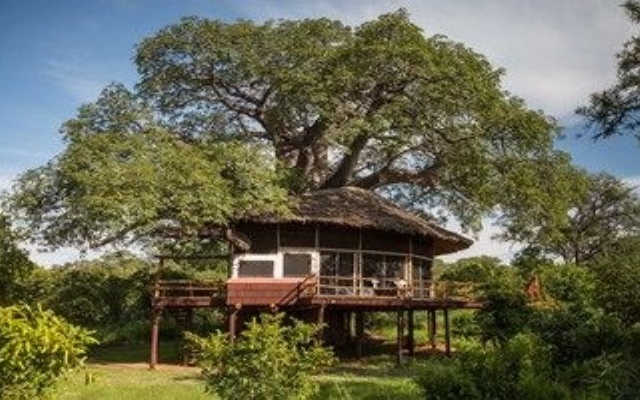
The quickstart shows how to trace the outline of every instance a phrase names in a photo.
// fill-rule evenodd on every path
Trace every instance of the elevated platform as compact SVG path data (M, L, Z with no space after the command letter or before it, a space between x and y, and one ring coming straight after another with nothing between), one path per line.
M435 281L423 282L418 286L389 287L376 289L359 285L339 285L323 283L324 277L309 276L304 278L240 278L218 281L160 280L153 287L153 308L158 309L169 308L256 307L273 308L324 307L359 310L378 311L407 309L421 310L456 309L462 308L475 309L483 308L483 304L478 298L478 286L473 284L447 281Z

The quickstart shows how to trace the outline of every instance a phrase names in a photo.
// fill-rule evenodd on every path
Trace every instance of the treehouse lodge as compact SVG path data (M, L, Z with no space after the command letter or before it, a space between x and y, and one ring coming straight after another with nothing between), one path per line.
M323 339L332 345L353 344L359 358L362 351L366 315L375 312L394 312L397 317L397 358L400 363L403 352L414 354L414 312L425 311L428 317L426 327L431 348L436 346L436 312L441 311L444 322L445 352L450 353L449 309L478 308L482 305L473 298L473 285L432 279L433 257L469 248L471 240L435 225L429 221L407 212L372 192L356 188L339 188L319 191L303 195L295 202L291 213L285 217L263 217L235 222L232 228L236 233L228 280L221 282L157 281L154 290L154 310L151 367L156 365L159 322L164 310L182 310L189 314L194 307L222 307L227 311L229 335L233 338L248 319L265 310L278 310L301 319L324 324Z

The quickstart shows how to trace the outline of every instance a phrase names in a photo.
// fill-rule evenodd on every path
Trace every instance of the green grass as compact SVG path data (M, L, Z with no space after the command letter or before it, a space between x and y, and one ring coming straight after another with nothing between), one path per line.
M66 400L94 399L103 400L135 400L216 399L216 396L205 393L205 384L200 378L198 369L193 367L181 367L176 364L178 346L174 343L164 343L160 349L160 360L174 364L161 364L156 371L150 371L147 364L148 346L138 345L98 348L92 352L86 369L76 372L60 384L54 396L55 399ZM419 399L424 398L420 388L412 381L412 367L396 367L391 355L379 355L370 357L360 362L343 362L315 379L320 383L319 399L365 399L369 400L384 399ZM91 378L92 382L87 383L87 377Z
M412 367L396 367L392 357L386 356L374 356L359 362L343 362L326 373L316 378L320 383L320 393L318 397L322 399L338 399L342 400L353 399L372 400L395 399L404 399L408 400L425 398L422 391L412 378L413 372Z
M213 397L204 393L204 382L200 381L197 369L185 367L161 367L155 371L150 371L145 364L90 364L86 370L78 372L71 376L69 380L62 383L56 392L55 398L63 400L99 399L130 400L210 399ZM86 374L91 374L93 382L86 384Z

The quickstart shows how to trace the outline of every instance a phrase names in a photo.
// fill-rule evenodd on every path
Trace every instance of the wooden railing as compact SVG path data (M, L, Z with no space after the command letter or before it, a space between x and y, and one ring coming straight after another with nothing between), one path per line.
M453 299L476 300L479 296L482 289L480 284L465 282L429 280L415 280L411 281L395 278L366 278L331 276L317 276L316 293L320 295L350 297L399 297L419 299Z
M312 297L316 295L348 297L376 297L426 299L477 300L482 290L482 285L475 283L450 281L424 280L407 281L402 279L392 278L365 278L330 276L319 276L312 274L303 278L282 300L283 302ZM164 280L159 280L154 283L152 290L154 298L166 298L173 297L225 299L227 294L226 281Z
M218 280L203 281L193 280L157 280L152 287L153 298L172 297L204 297L225 299L226 295L226 282Z

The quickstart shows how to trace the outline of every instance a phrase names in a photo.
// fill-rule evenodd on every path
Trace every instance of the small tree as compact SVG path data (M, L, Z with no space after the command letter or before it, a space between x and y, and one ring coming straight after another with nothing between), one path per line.
M86 347L94 342L88 331L74 326L49 311L22 305L0 308L0 398L5 399L26 399L37 398L45 394L62 375L74 368L81 366Z
M24 282L36 267L29 259L25 251L18 247L18 238L11 230L7 219L4 215L0 214L0 276L3 276L0 280L0 305L9 305L24 299L23 292Z
M215 393L223 399L307 399L317 393L317 385L309 378L312 374L333 363L333 357L330 350L320 345L316 338L318 326L294 320L290 325L285 324L284 314L263 314L259 320L253 319L238 340L233 342L224 334L219 332L206 338L188 334L187 339L195 350L198 363L202 368L207 382L207 391Z

